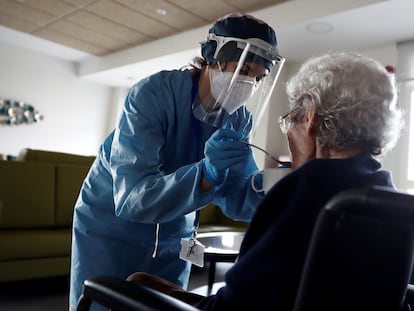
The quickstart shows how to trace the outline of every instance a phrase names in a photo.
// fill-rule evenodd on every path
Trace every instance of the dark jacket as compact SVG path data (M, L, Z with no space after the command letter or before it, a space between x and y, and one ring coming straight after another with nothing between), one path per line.
M226 275L226 286L220 289L217 294L207 298L197 306L203 310L292 310L313 227L319 212L324 205L332 196L340 191L356 187L365 187L380 186L394 188L390 173L381 169L380 163L367 154L362 154L345 159L315 159L308 162L285 177L274 186L259 206L246 234L240 250L239 259Z

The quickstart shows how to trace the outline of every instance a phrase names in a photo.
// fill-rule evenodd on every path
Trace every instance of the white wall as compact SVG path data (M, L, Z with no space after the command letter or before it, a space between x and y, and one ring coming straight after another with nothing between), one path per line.
M399 146L398 145L395 151L396 156L392 165L399 169L400 173L398 182L403 188L412 193L414 193L414 180L408 180L408 171L413 164L414 159L413 159L411 154L411 160L409 157L409 147L410 139L409 135L410 129L414 126L413 121L408 118L413 115L412 106L412 95L411 93L414 89L414 40L398 43L398 56L397 77L399 82L400 94L400 102L404 112L405 112L405 127L402 133Z
M24 147L89 155L96 154L97 149L109 130L108 123L117 107L113 108L111 104L113 90L108 87L84 81L77 78L75 65L68 61L55 58L0 42L0 97L26 102L31 104L45 116L44 120L30 125L8 126L0 126L0 153L5 154L15 155Z

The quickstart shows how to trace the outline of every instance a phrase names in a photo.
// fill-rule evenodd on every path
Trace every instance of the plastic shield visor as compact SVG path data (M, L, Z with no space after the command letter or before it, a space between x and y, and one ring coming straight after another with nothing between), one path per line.
M244 114L237 115L236 113L240 107L247 105L248 110L253 114L253 131L256 128L269 102L271 95L284 62L284 59L278 55L277 50L266 42L258 39L251 39L243 40L235 38L221 37L217 37L222 39L217 42L217 49L215 55L217 62L215 67L208 67L210 78L210 95L206 98L198 99L193 104L193 114L199 119L209 124L218 128L225 127L231 127L236 128L235 124L241 124L239 118L245 117Z

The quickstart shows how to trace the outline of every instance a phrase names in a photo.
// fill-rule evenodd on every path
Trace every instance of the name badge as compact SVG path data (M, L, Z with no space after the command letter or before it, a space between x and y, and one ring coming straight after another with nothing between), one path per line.
M182 238L181 241L181 250L179 256L179 258L192 263L200 267L204 267L204 254L205 246L195 239L193 238Z

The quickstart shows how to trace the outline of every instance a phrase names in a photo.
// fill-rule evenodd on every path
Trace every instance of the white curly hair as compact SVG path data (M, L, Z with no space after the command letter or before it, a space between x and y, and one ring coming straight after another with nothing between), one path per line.
M373 155L384 154L396 144L403 124L402 112L397 106L397 88L394 74L388 72L382 64L375 60L355 53L341 52L332 52L307 60L300 69L287 83L286 89L290 104L291 111L296 111L292 115L292 123L301 121L306 110L311 106L315 109L320 121L317 125L317 138L322 148L340 151L352 148L359 148Z

